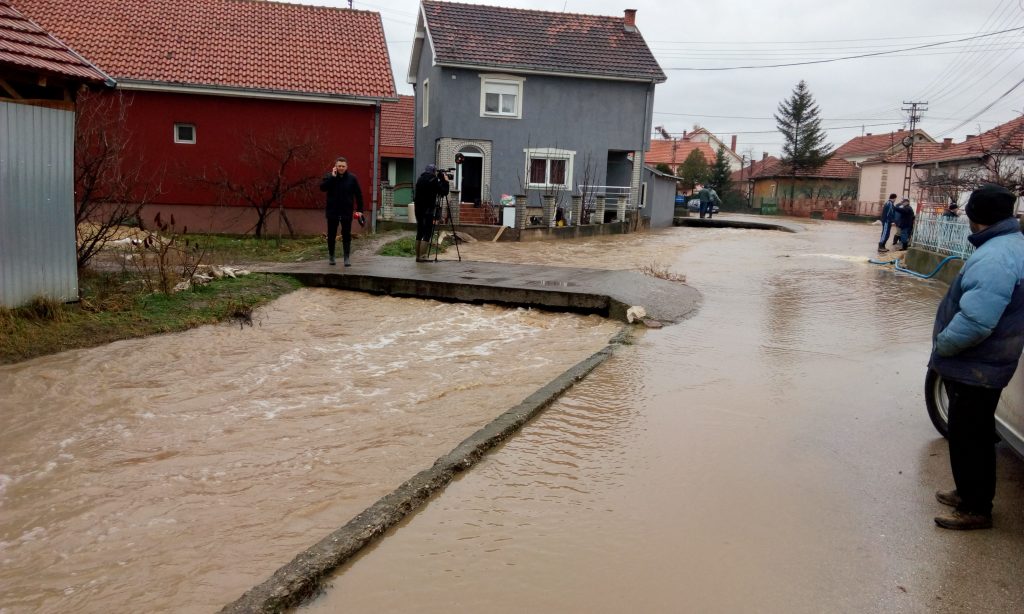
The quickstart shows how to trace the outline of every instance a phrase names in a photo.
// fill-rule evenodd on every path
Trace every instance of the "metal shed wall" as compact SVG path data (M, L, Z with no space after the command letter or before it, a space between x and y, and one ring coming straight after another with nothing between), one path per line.
M6 102L0 102L0 306L13 307L26 303L38 296L67 301L77 299L78 287L73 200L74 112Z

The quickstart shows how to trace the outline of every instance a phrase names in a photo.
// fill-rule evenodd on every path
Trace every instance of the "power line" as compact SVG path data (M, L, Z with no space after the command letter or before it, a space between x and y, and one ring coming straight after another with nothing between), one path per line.
M966 120L962 122L953 128L941 133L940 136L951 133L966 125L982 114L990 109L1001 100L1010 94L1024 83L1024 78L1023 78L988 105Z
M865 124L859 124L847 126L837 126L823 127L824 130L835 130L870 127L898 125L903 125L904 122L886 122L888 123ZM746 131L724 130L716 130L715 132L721 134L739 135L740 134L773 134L778 132L778 130ZM687 132L669 132L669 134L680 135L687 134ZM656 132L651 135L656 135L661 133Z
M705 68L687 67L668 67L663 70L682 71L720 71L750 69L774 68L817 64L885 55L928 48L982 38L988 37L1009 32L1024 30L1024 27L1018 27L997 32L956 40L933 43L896 50L884 51L827 59L790 63L763 65L755 65L728 67Z

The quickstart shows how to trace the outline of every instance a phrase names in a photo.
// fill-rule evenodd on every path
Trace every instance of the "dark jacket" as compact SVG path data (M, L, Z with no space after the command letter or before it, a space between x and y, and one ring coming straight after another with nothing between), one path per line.
M896 216L895 205L894 200L890 199L885 202L882 209L881 222L883 223L894 223Z
M326 217L331 218L351 217L353 213L353 202L357 204L355 211L362 212L364 207L362 192L357 179L350 171L340 175L326 174L322 180L320 186L321 191L326 192Z
M978 248L968 259L938 308L933 331L933 349L928 366L947 379L971 385L997 389L1005 388L1016 370L1024 345L1024 237L1016 219L1008 218L972 235L967 239Z
M896 215L895 222L896 226L902 229L913 227L916 215L913 209L910 205L902 204L895 207Z
M422 213L430 210L435 206L437 197L445 195L449 193L449 183L444 179L440 178L434 173L425 172L420 175L415 185L414 192L414 201L416 211Z

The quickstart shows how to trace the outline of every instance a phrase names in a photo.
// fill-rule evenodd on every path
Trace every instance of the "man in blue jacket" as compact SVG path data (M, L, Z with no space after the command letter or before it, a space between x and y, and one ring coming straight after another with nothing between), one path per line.
M938 307L933 332L933 346L929 366L942 376L949 400L948 435L951 468L956 489L936 492L938 502L955 508L952 512L935 517L935 522L942 528L965 530L990 528L992 524L992 502L995 492L994 416L1001 393L1013 375L1024 347L1024 240L1019 222L1012 216L1017 197L1005 188L987 183L971 194L966 210L972 232L968 239L976 248Z
M878 246L878 252L886 252L889 250L885 247L890 235L892 226L895 220L895 200L898 196L894 193L889 195L888 200L884 203L880 220L882 225L882 230Z

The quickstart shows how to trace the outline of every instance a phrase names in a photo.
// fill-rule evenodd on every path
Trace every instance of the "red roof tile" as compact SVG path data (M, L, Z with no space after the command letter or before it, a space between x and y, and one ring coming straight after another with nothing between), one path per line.
M832 156L824 166L813 171L803 170L795 174L798 177L840 179L850 179L858 177L859 171L857 166L841 158ZM792 175L788 167L780 160L773 158L769 158L770 162L766 164L755 174L747 178L788 177Z
M697 150L701 152L708 164L713 164L716 158L716 152L708 142L692 142L675 139L671 140L655 140L651 139L650 147L645 156L645 163L655 165L662 163L675 167L683 163L692 151Z
M13 0L14 5L117 79L174 84L374 98L394 98L395 88L380 16L372 12L252 0Z
M843 158L850 156L879 155L900 144L903 138L910 135L910 131L903 130L882 134L875 134L856 137L836 149L833 155Z
M871 157L860 163L864 165L882 163L891 163L906 164L908 157L908 149L902 149L890 154ZM914 161L917 162L923 161L944 150L942 143L916 143L914 146ZM948 152L949 147L945 148Z
M12 6L10 0L0 0L0 64L6 64L28 71L59 76L79 81L94 82L108 81L108 77L87 62L64 44L56 39Z
M750 166L733 172L730 176L733 182L745 181L755 177L765 169L771 166L773 167L779 163L779 159L773 156L768 156L767 158L760 160L753 161Z
M1024 147L1024 117L1019 117L979 135L968 138L961 143L955 144L945 149L940 148L922 157L915 156L915 162L940 162L945 161L978 159L989 153L998 152L1005 153L1009 152L1020 153Z
M601 76L664 82L666 78L638 29L626 30L624 17L614 17L530 10L425 0L422 7L437 63Z
M412 158L414 154L415 114L415 96L401 95L397 103L383 103L381 114L381 135L380 140L382 156L391 157Z

